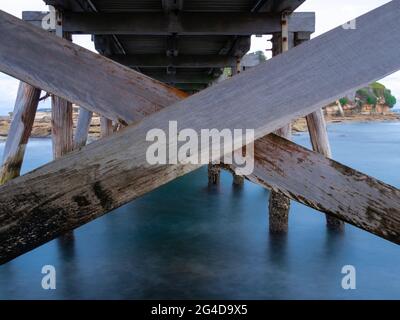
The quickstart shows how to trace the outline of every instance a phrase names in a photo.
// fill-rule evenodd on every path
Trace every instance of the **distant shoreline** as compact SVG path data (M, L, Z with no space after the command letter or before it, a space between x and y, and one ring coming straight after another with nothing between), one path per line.
M394 121L400 121L400 113L393 112L386 114L359 114L341 117L326 116L326 122L329 124L356 122L371 122ZM51 113L46 111L39 111L36 116L32 132L31 137L36 138L51 138ZM98 115L94 115L91 123L88 140L95 140L99 138L100 134L100 118ZM10 124L10 116L0 116L0 142L6 140ZM308 132L307 125L305 118L301 118L293 122L293 133ZM74 111L74 126L76 126L78 114Z
M386 114L358 114L346 116L326 116L325 118L328 125L331 124L348 123L352 122L353 123L386 122L392 121L395 122L400 121L400 113L393 112ZM301 118L293 122L292 128L294 133L306 132L308 131L307 124L305 118Z

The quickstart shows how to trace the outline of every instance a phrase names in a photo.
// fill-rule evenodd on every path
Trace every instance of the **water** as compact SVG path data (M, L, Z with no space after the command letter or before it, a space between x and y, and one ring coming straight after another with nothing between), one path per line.
M268 235L267 202L268 192L259 186L246 182L244 188L234 188L229 174L223 173L220 187L207 188L207 169L203 168L163 187L75 231L75 241L55 240L7 264L0 267L0 299L169 299L173 298L218 299L400 299L400 247L348 225L344 235L326 232L324 215L294 202L290 215L290 229L287 238ZM355 123L351 124L330 125L329 129L333 152L338 160L395 186L400 187L400 123ZM51 158L51 144L49 140L32 139L29 145L23 170L26 171L45 163ZM46 291L41 288L41 268L45 265L54 265L57 271L57 290ZM344 265L355 265L357 272L357 289L346 291L341 288L341 270ZM307 134L294 137L298 143L309 145ZM4 147L1 143L0 154Z

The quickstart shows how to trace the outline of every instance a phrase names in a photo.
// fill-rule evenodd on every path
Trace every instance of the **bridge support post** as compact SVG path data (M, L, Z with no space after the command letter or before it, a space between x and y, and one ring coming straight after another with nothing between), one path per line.
M101 116L100 121L101 137L105 137L110 135L113 133L114 129L113 125L112 120L109 119L104 117L105 116Z
M82 147L86 145L87 142L90 125L93 114L92 112L82 107L79 108L79 113L77 125L74 142L74 149L77 149Z
M72 103L54 95L52 97L52 136L53 154L53 158L57 159L72 151L74 146L73 145L73 108ZM56 36L72 41L72 35L63 31L62 16L61 12L55 10L56 32Z
M269 200L269 229L271 233L286 233L288 230L288 226L290 206L290 199L283 194L279 192L271 190ZM288 21L288 15L283 12L281 22L283 32L274 34L272 39L273 49L272 47L273 57L283 52L287 51L294 46L294 33L289 32ZM291 122L274 133L289 140L291 139Z
M69 102L61 98L56 96L52 96L52 134L53 154L53 158L57 159L72 151L73 149L73 112L72 103Z
M208 182L210 185L214 185L219 184L220 180L220 174L221 170L220 165L210 163L208 166Z
M233 179L233 184L237 186L240 186L244 185L244 177L236 174L237 173L232 173ZM235 74L240 74L241 70L241 61L238 57L235 67L232 73L232 75Z
M328 158L332 158L332 154L327 131L326 124L322 108L308 115L306 118L308 129L312 146L314 151L319 153L323 155ZM327 227L332 230L339 231L344 231L345 227L345 223L342 221L329 215L326 215L326 219ZM310 39L310 35L300 37L297 33L295 38L296 46ZM342 107L339 100L337 102L341 114L344 115Z
M23 82L20 82L12 119L3 155L3 161L0 173L0 185L1 185L19 176L23 161L26 146L31 133L37 108L39 102L41 90L33 87Z
M40 98L41 90L21 81L19 86L10 126L3 155L2 165L0 169L0 185L1 185L19 176L24 158L26 146L32 131L34 120L39 102Z
M332 155L327 133L326 125L322 109L321 109L310 114L306 117L310 138L313 148L313 150L323 155L328 158L332 158ZM344 230L345 226L344 222L340 220L329 215L326 215L326 219L327 227L332 230L340 231Z

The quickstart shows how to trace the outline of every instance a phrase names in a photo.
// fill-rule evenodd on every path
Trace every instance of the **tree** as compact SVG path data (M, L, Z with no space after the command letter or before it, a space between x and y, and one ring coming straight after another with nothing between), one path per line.
M396 104L397 101L395 97L391 94L391 90L387 89L385 89L384 94L385 103L391 108L393 108Z

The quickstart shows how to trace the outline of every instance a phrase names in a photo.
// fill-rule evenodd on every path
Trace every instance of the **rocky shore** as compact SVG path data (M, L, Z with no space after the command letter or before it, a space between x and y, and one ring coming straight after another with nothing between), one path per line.
M327 123L357 122L387 121L400 121L400 114L392 113L386 114L370 114L366 115L362 114L358 114L349 116L326 116ZM43 138L50 137L51 133L51 112L37 112L31 136L37 138ZM100 134L100 117L96 113L93 117L89 133L89 140L97 139ZM4 141L7 137L11 120L9 116L0 116L0 141ZM299 132L307 132L307 124L305 118L300 118L293 123L293 129L294 133ZM73 116L74 120L74 126L76 126L78 115L78 113L76 109Z
M325 119L328 124L333 123L358 122L364 122L387 121L400 121L400 114L396 113L388 113L386 114L357 114L345 116L326 116ZM305 118L300 118L294 122L292 127L294 133L299 132L307 132L307 124Z
M37 111L32 131L31 137L40 138L46 138L51 136L51 112ZM91 124L89 132L89 139L97 139L100 135L100 117L94 113ZM10 116L0 116L0 141L6 139L7 137L11 121ZM78 116L78 109L74 108L73 118L74 124L74 130L76 127Z

